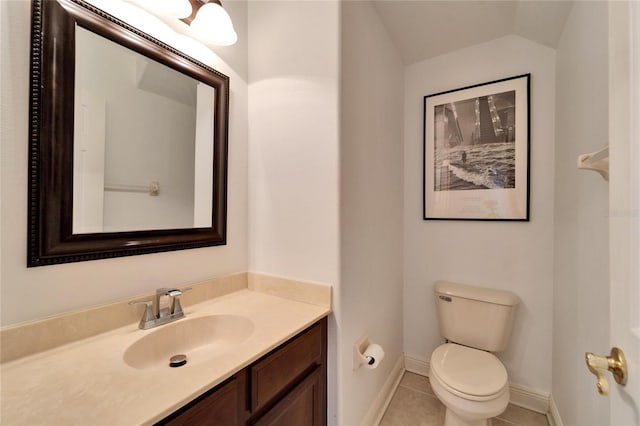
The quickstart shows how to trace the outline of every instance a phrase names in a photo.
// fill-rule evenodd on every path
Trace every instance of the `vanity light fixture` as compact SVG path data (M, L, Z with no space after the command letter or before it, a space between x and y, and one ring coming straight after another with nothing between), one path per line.
M189 0L155 0L155 8L162 11L165 14L179 19L187 17L191 15L193 11L193 8Z
M143 9L152 13L158 15L180 19L188 17L192 15L193 9L192 3L188 0L124 0L126 1L135 4Z
M222 6L221 0L188 0L193 8L191 15L181 20L190 25L194 32L200 39L206 43L223 46L227 46L235 44L237 40L237 36L233 24L229 15Z

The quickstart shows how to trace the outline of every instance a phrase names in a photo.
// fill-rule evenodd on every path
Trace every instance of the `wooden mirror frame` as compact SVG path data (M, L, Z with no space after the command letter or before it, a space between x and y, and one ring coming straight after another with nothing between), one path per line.
M83 261L226 244L227 153L228 145L229 77L119 20L97 8L80 0L32 0L29 170L28 267ZM72 234L75 44L75 24L215 88L216 93L214 122L213 187L212 227L85 234Z

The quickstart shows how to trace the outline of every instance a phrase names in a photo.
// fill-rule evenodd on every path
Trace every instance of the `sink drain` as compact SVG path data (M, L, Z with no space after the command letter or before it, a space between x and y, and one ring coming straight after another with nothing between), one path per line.
M171 357L169 361L169 366L173 368L180 367L186 364L187 363L187 359L186 355L182 354L178 354Z

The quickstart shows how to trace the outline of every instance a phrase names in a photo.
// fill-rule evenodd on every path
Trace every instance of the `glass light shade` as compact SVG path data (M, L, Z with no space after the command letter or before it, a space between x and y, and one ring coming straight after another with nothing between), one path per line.
M150 6L155 9L162 12L163 14L171 16L180 19L188 17L192 14L192 6L189 0L154 0L146 3L152 3Z
M230 17L223 7L216 3L210 2L202 6L198 12L195 18L191 23L192 28L204 41L212 44L226 46L234 44L237 40L237 36Z

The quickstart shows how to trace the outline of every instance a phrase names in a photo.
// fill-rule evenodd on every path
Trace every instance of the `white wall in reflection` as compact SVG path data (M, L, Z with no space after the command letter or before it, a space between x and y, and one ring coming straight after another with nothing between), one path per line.
M77 28L74 184L74 233L109 232L160 229L174 229L211 226L212 179L213 105L215 89L81 28ZM195 208L195 190L201 198ZM149 188L156 184L160 187L158 191ZM199 156L196 170L196 148Z

